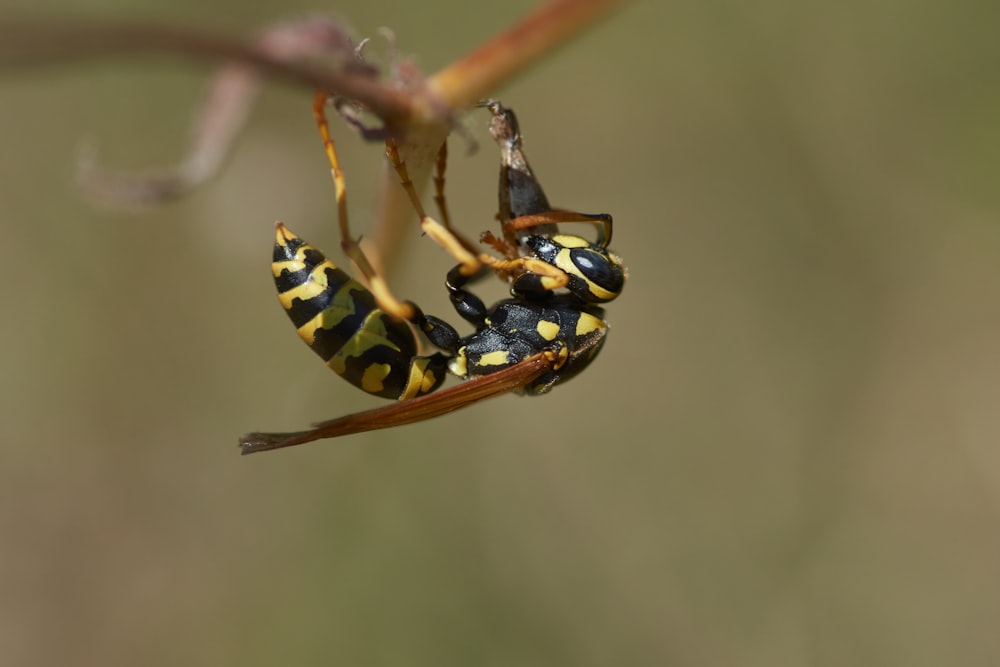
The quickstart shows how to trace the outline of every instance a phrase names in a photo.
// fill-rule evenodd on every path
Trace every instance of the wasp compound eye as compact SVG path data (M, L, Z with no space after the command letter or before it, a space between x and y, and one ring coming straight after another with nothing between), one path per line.
M569 257L576 271L570 271L570 290L585 300L601 302L612 300L619 295L623 287L625 278L624 270L618 257L596 248L581 249L575 248L569 250ZM573 288L573 277L578 277L581 287L577 289ZM585 294L578 293L584 289Z

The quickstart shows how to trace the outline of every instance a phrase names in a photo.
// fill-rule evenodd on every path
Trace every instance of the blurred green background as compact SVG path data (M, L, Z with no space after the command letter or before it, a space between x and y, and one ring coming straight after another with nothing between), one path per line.
M275 300L268 266L275 219L323 247L336 248L331 185L310 115L308 90L269 85L223 174L182 202L137 214L93 206L71 184L78 147L92 139L109 165L138 168L177 160L208 71L166 58L123 59L4 74L0 81L0 291L6 314L0 323L0 662L4 665L907 665L996 665L1000 660L1000 433L996 390L1000 379L1000 4L978 2L725 2L648 2L627 8L496 94L519 112L530 157L554 204L616 216L615 248L631 267L630 283L607 311L613 330L600 359L581 378L538 400L507 396L434 422L241 459L235 439L246 430L284 430L380 404L333 376L297 338ZM387 25L424 70L431 73L516 19L533 3L348 1L325 7L302 2L52 0L48 14L170 19L237 34L314 10L331 11L366 36ZM497 158L481 112L466 119L482 148L470 158L453 149L449 191L453 216L471 235L494 224ZM441 282L450 262L415 233L391 277L401 294L452 320ZM360 231L371 215L381 151L337 126L354 225ZM33 0L7 1L5 11L39 9Z

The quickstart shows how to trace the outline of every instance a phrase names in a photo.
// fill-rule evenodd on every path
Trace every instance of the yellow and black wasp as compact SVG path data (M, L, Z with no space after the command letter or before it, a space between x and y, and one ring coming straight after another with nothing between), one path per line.
M368 282L367 288L282 224L278 223L272 269L280 301L302 338L336 373L367 393L399 400L394 404L322 422L305 431L285 433L251 433L239 440L243 454L280 448L311 441L423 421L505 392L539 395L583 371L603 347L608 328L600 305L619 295L626 275L620 259L607 249L612 230L612 216L552 209L524 156L516 115L493 100L483 103L493 114L490 131L502 150L499 195L502 239L487 233L482 238L504 257L481 253L452 228L442 194L447 151L443 145L435 181L442 223L427 215L393 143L387 141L387 154L419 216L422 229L459 261L445 278L454 310L476 330L464 338L447 321L425 314L414 302L396 300L348 230L345 183L325 115L326 94L317 93L314 111L335 183L342 248ZM465 286L485 270L492 270L511 283L511 297L488 307ZM558 232L557 223L584 222L600 226L596 243ZM439 351L422 357L410 325L422 332ZM435 394L449 372L467 381Z

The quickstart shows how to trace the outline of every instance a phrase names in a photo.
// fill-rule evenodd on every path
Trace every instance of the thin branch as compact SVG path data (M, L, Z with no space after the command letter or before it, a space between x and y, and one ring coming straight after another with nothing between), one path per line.
M413 103L412 96L370 76L332 67L329 63L305 61L285 60L265 52L248 43L188 26L175 26L139 21L49 21L35 19L0 21L0 68L8 69L78 62L82 58L94 59L139 54L167 54L215 64L228 61L252 66L264 75L275 80L302 85L312 90L323 89L330 93L360 101L389 125L404 125L427 107Z
M624 4L626 0L554 0L520 20L514 25L430 77L428 85L441 102L451 108L463 108L490 95L512 77L611 12Z
M154 205L185 196L219 172L245 124L262 83L259 69L240 61L226 61L214 73L197 108L186 153L177 165L138 172L108 169L97 163L95 147L82 152L77 167L77 180L83 190L98 201L118 207ZM379 76L378 69L358 59L356 44L340 24L325 16L314 15L266 26L254 40L253 47L259 54L276 61L292 63L323 58L331 61L331 67L376 80Z

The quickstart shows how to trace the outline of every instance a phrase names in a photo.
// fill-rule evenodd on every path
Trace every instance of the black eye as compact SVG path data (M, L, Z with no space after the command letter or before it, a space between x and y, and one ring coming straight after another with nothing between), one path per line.
M617 293L621 291L624 281L624 274L620 265L613 262L607 255L587 249L574 249L571 253L571 257L574 264L585 278L600 287L610 292Z
M595 264L594 259L595 254L590 251L575 251L572 255L573 262L584 274L589 276L591 272L599 270Z

